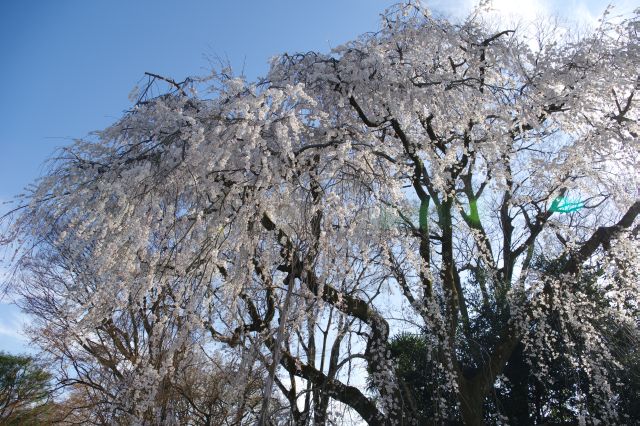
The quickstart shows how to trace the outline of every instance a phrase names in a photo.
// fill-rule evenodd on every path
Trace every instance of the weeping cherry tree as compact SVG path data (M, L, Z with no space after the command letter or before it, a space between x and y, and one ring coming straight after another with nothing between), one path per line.
M558 406L569 421L613 423L631 421L622 400L628 383L620 378L630 359L640 334L638 303L640 185L639 116L640 24L638 12L623 19L603 17L595 30L581 35L542 26L534 35L529 28L503 26L480 8L459 23L437 18L414 2L393 7L383 14L380 29L325 53L286 54L273 59L267 76L253 83L224 69L205 77L179 82L151 74L134 107L112 126L61 150L4 222L3 243L14 248L12 286L30 301L24 307L35 316L34 333L40 346L70 363L78 353L95 361L94 379L104 376L130 423L180 423L163 393L199 350L198 360L233 360L234 370L226 390L227 400L241 401L255 374L262 374L261 401L252 420L236 413L237 424L260 423L405 425L453 423L469 424L549 421ZM558 370L575 379L558 389ZM160 83L169 87L162 95L150 95Z

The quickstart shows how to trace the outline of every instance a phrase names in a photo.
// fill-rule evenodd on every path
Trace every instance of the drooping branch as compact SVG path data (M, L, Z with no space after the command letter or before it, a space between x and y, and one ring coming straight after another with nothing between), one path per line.
M629 208L619 221L612 226L600 227L594 232L588 240L584 242L576 252L572 253L569 259L562 269L562 273L576 274L583 262L589 259L601 245L606 247L614 239L624 231L630 228L640 213L640 201L636 201Z
M321 283L313 271L305 267L304 263L295 256L293 261L279 266L278 270L301 281L312 293L348 316L358 319L369 327L371 331L368 337L364 357L373 376L381 376L388 380L391 372L392 381L388 383L379 383L379 391L384 399L394 401L390 406L385 418L404 417L409 413L402 410L398 411L394 405L399 404L403 401L407 402L412 401L412 397L408 389L398 386L397 379L393 371L393 364L388 358L389 323L369 302L341 291L327 283ZM277 231L287 246L289 238L265 213L262 217L262 225L269 231ZM284 285L292 285L286 281ZM334 380L328 377L329 381Z

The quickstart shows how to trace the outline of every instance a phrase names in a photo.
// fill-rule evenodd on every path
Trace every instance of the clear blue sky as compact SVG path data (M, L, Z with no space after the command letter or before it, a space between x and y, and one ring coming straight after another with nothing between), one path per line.
M376 29L378 14L394 1L377 0L317 1L226 1L200 0L166 1L4 0L0 4L0 83L3 87L0 99L0 199L7 200L18 192L39 173L41 164L54 148L111 123L130 105L127 96L146 70L181 80L190 75L207 73L209 66L208 56L226 57L239 72L243 67L250 78L265 74L267 61L271 56L287 51L328 50L362 32Z
M228 60L237 71L243 70L250 79L266 74L268 58L280 53L315 50L326 51L365 32L377 30L379 14L396 0L325 0L321 1L281 0L227 0L107 0L1 0L0 5L0 83L3 91L0 97L0 202L9 200L40 174L43 163L53 150L115 121L130 105L127 95L147 70L179 80L191 75L205 75L210 68L210 58L217 56ZM494 0L498 7L510 12L530 14L558 10L591 18L601 12L607 1L587 0ZM28 349L19 337L19 325L22 320L17 308L0 302L0 350L21 351ZM431 5L450 14L462 14L473 0L432 0ZM0 205L0 213L8 207Z

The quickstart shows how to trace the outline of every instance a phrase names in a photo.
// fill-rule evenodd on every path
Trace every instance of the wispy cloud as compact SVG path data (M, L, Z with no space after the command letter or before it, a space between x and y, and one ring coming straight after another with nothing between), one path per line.
M583 0L528 0L524 1L504 0L489 0L488 4L494 16L508 22L516 22L525 23L552 16L557 16L570 23L593 27L597 25L599 20L608 3ZM475 0L423 0L422 3L433 11L454 18L465 18L479 2ZM638 5L632 0L617 0L614 5L613 14L627 14L633 11Z
M542 0L512 1L513 0L492 0L490 3L490 8L497 14L508 19L523 20L532 20L548 14L551 9L548 1Z
M6 337L20 340L25 343L28 339L22 332L28 320L26 316L20 312L18 308L14 305L2 303L0 305L0 342L2 337Z
M15 324L7 324L0 322L0 336L4 336L24 341L28 339L20 332L21 328L18 326L17 328Z

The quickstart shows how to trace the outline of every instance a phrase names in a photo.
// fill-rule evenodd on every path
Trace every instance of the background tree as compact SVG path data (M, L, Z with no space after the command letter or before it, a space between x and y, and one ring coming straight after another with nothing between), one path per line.
M45 418L53 395L51 374L40 365L31 356L11 355L0 351L0 422L7 425L30 424L36 424Z
M556 418L619 423L626 387L616 380L629 357L617 357L610 323L625 330L626 349L638 343L638 143L639 13L617 22L604 17L596 31L579 37L553 28L536 34L491 22L481 8L457 24L433 16L412 2L386 11L380 30L323 54L314 52L276 57L266 78L253 84L222 70L208 78L179 82L151 75L151 85L162 80L172 87L167 94L152 99L144 89L133 109L109 129L62 150L10 219L4 241L17 245L15 268L24 293L46 302L51 287L61 308L41 317L41 330L62 328L102 367L85 375L91 382L101 374L123 375L121 411L143 423L167 419L166 389L191 349L239 360L243 372L260 362L266 372L260 411L261 423L281 412L277 395L289 402L288 413L297 424L326 424L333 411L345 422L361 418L370 425L457 422L476 425L517 417L533 423L549 415L536 409L567 409ZM540 394L545 402L527 401L525 414L512 413L500 400L522 398ZM563 387L550 373L570 367L579 374ZM51 262L62 266L62 282L41 278ZM422 386L408 373L427 361ZM543 391L516 385L533 374ZM232 386L240 395L250 382L240 373ZM535 265L543 257L551 269ZM509 374L517 384L504 385Z

